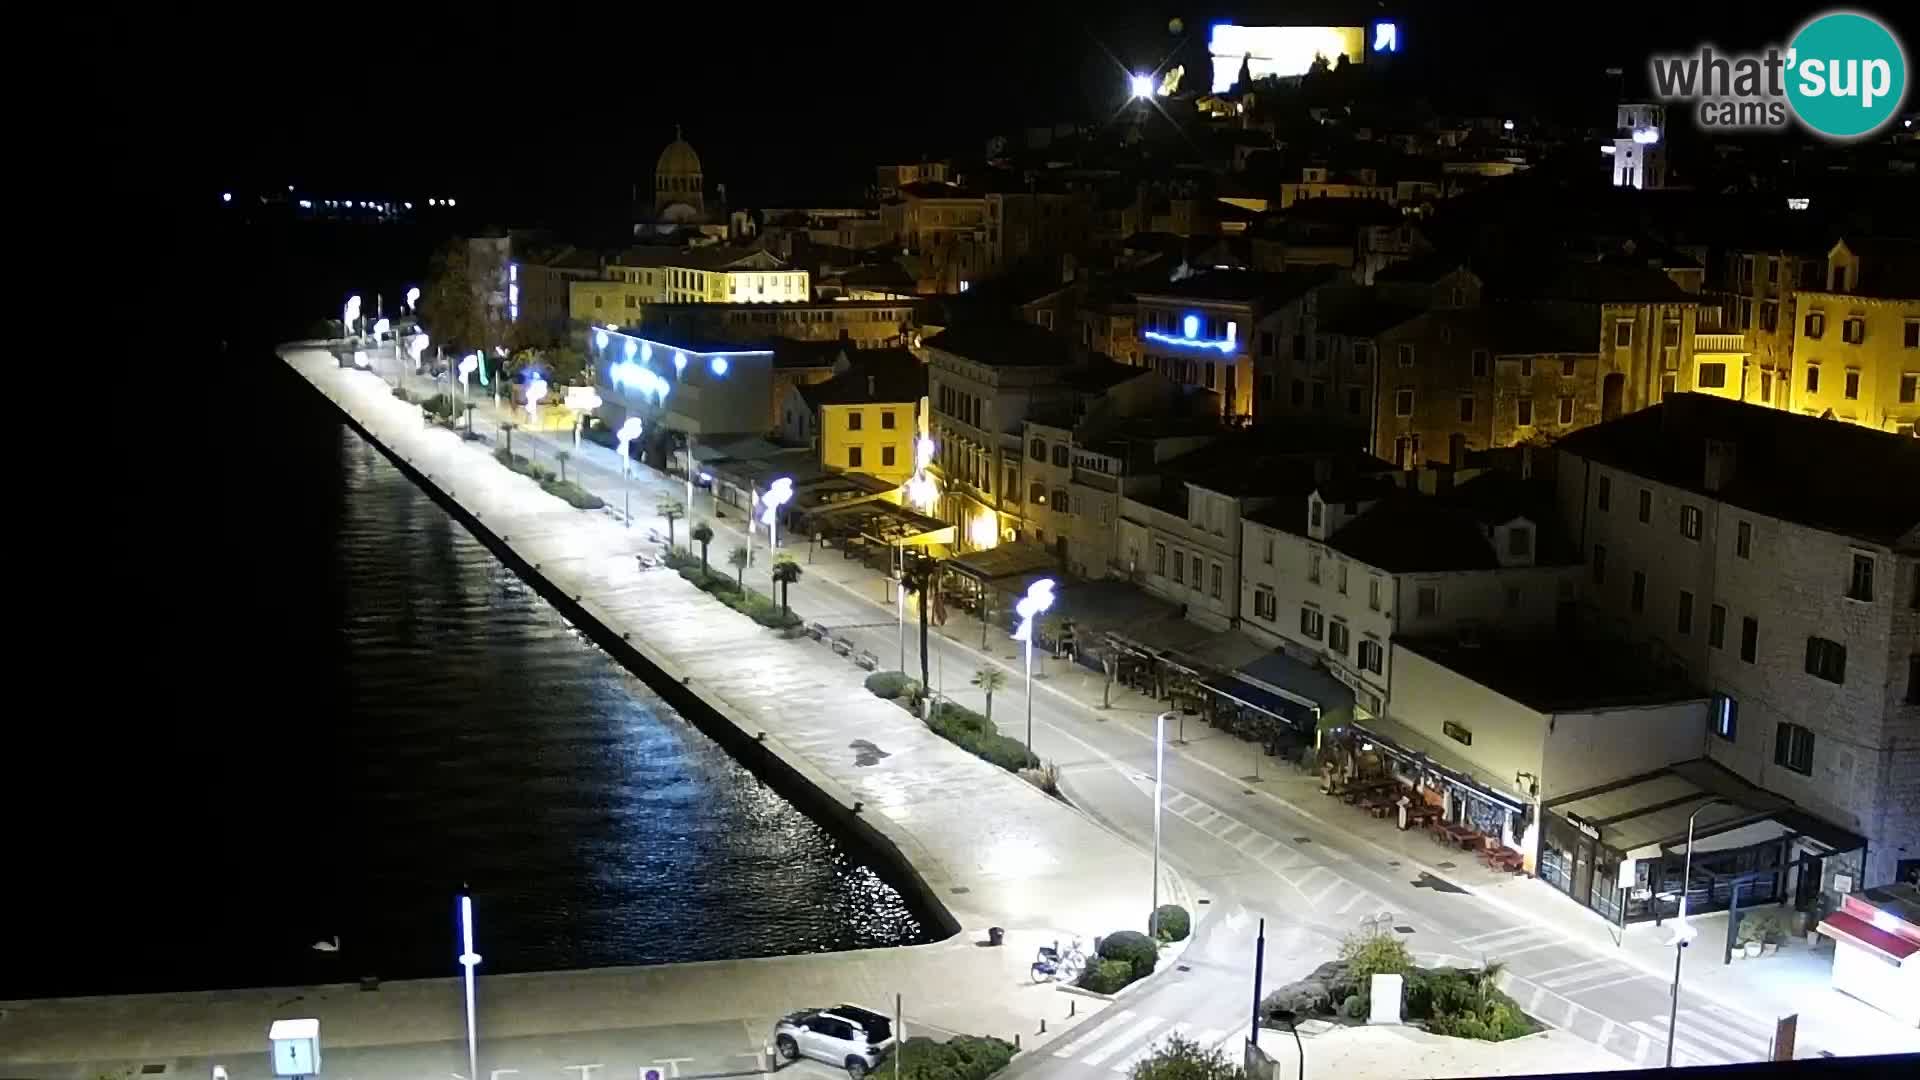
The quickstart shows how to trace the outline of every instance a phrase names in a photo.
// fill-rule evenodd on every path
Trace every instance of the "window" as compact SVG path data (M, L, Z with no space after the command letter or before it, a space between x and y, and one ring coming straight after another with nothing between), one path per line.
M1508 586L1505 590L1505 602L1507 610L1516 610L1521 607L1523 599L1523 590L1517 586Z
M858 410L850 410L848 414L848 431L861 431L863 427L863 414Z
M1644 571L1634 570L1632 577L1630 596L1630 608L1633 613L1642 613L1645 607L1646 577Z
M1573 357L1565 357L1562 361L1562 376L1565 378L1573 378L1576 374L1576 366L1577 360Z
M1704 388L1724 388L1726 384L1726 364L1722 362L1704 363L1699 364L1697 385Z
M1737 702L1728 695L1721 693L1712 694L1710 709L1710 726L1713 734L1729 742L1736 741L1737 727Z
M1702 511L1697 507L1689 505L1681 507L1680 522L1680 534L1687 539L1696 541L1700 539L1702 528Z
M1904 321L1903 332L1903 347L1909 349L1920 348L1920 319L1908 319Z
M1606 559L1607 549L1602 545L1596 544L1593 549L1592 558L1592 582L1597 585L1604 584L1605 578Z
M1633 321L1624 319L1616 321L1614 336L1614 344L1616 348L1626 348L1631 347L1633 339Z
M1662 323L1662 339L1661 343L1663 348L1671 349L1678 348L1681 325L1678 319L1668 318Z
M1824 638L1809 636L1806 647L1805 668L1807 673L1837 684L1844 683L1846 649L1844 645Z
M1395 391L1395 416L1402 418L1411 417L1414 406L1414 390L1410 388L1404 388Z
M1030 442L1029 453L1031 459L1044 463L1047 458L1046 444L1043 439L1035 438Z
M1258 399L1262 402L1270 401L1273 397L1274 385L1274 377L1270 374L1263 374L1259 376L1258 391Z
M1650 524L1652 501L1652 494L1650 490L1645 488L1639 490L1637 517L1638 521L1643 524Z
M1398 365L1403 368L1415 366L1415 350L1412 344L1401 344L1397 348Z
M1317 551L1310 551L1308 561L1308 581L1313 584L1321 584L1321 554Z
M850 447L848 450L848 464L850 468L858 468L862 467L863 461L863 452L861 447Z
M1824 335L1825 321L1824 312L1816 311L1809 311L1803 321L1803 328L1804 336L1810 339L1819 339Z
M1856 316L1843 319L1843 341L1850 344L1859 344L1864 342L1864 318Z
M1844 374L1844 397L1848 400L1858 400L1860 387L1860 371L1856 368L1850 368Z
M1374 346L1367 343L1355 342L1352 348L1352 354L1355 366L1360 367L1366 366L1373 360Z
M1755 663L1757 655L1757 647L1758 625L1757 619L1753 617L1743 617L1740 653L1741 660L1750 663Z
M1508 530L1508 556L1524 558L1531 554L1531 529L1523 527L1515 527Z
M1905 703L1912 704L1920 703L1920 654L1911 654L1909 660L1906 693L1904 699Z
M1191 556L1191 574L1190 587L1196 591L1202 589L1202 559L1198 554Z
M1694 596L1690 591L1680 590L1678 596L1676 630L1682 636L1690 635L1693 621Z
M1222 598L1223 576L1223 566L1218 563L1211 563L1210 568L1210 593L1213 598L1218 599Z
M1677 375L1671 371L1661 375L1660 382L1660 394L1662 398L1673 395L1677 388Z
M1274 334L1270 331L1261 331L1259 335L1259 356L1270 357L1274 355Z
M1052 462L1055 467L1065 468L1070 466L1070 450L1068 445L1064 442L1053 445Z
M1907 372L1900 375L1898 387L1898 401L1902 404L1912 404L1920 399L1920 373Z
M1773 372L1769 371L1762 371L1760 377L1759 400L1763 403L1770 403L1772 395Z
M1459 400L1459 420L1463 423L1473 422L1474 417L1475 399L1471 396L1462 396Z
M1056 488L1052 492L1052 509L1057 513L1065 514L1070 512L1070 504L1066 489Z
M1382 672L1384 651L1383 646L1376 640L1364 639L1359 644L1358 655L1360 667L1364 670L1377 674Z
M1291 404L1297 407L1304 405L1306 397L1306 385L1304 380L1295 378L1291 383L1290 390Z
M1314 640L1319 640L1323 637L1324 625L1324 618L1321 612L1313 608L1301 607L1300 630L1302 635Z
M1419 616L1431 616L1437 614L1439 593L1436 585L1421 585L1416 588L1416 611Z
M1350 642L1350 636L1347 624L1336 619L1330 624L1328 636L1328 646L1334 653L1343 657L1347 654Z
M1811 364L1807 368L1806 373L1805 388L1807 393L1817 393L1819 389L1819 382L1820 370L1817 365Z
M1158 543L1154 544L1154 574L1163 578L1166 574L1167 554L1167 548L1165 544Z
M1276 598L1273 592L1264 588L1256 588L1254 595L1255 616L1272 622L1276 617Z
M1369 584L1369 608L1374 611L1381 611L1381 587L1382 583L1380 577L1370 577Z
M1534 358L1530 356L1525 356L1520 359L1520 374L1522 378L1531 378L1534 374Z
M1486 377L1490 370L1490 351L1486 349L1474 349L1471 354L1472 372L1473 377Z
M1047 497L1045 488L1042 483L1036 481L1029 484L1029 501L1036 505L1044 505Z
M1348 412L1353 415L1362 415L1366 410L1366 398L1363 388L1357 387L1350 387L1348 391Z
M1316 499L1311 499L1309 505L1309 524L1311 528L1317 529L1321 527L1324 519L1324 503ZM1316 568L1317 566L1317 556L1313 556Z
M1559 398L1559 424L1572 424L1574 417L1574 397L1564 395Z
M1003 490L1010 500L1016 503L1020 501L1020 493L1019 474L1014 468L1009 467L1006 472L1006 481Z
M1736 556L1748 560L1751 556L1751 550L1752 528L1751 523L1744 521L1739 521L1736 527Z
M1873 582L1874 560L1871 555L1855 553L1852 556L1849 583L1846 595L1849 599L1869 602L1873 601Z
M1813 754L1814 734L1808 729L1796 724L1782 722L1777 726L1774 756L1774 763L1805 775L1811 775Z
M893 410L884 410L880 411L881 427L884 430L894 430L896 425L895 420L895 414Z
M1533 422L1533 403L1530 396L1522 396L1516 399L1516 422L1518 426L1525 427L1531 426Z
M881 463L883 467L891 467L895 465L896 449L893 445L882 447L881 454Z
M1172 581L1179 584L1185 584L1185 555L1177 550L1173 553L1172 562Z
M1597 480L1597 508L1602 511L1610 511L1611 491L1611 478L1603 475Z
M1336 569L1336 590L1341 595L1346 595L1348 590L1349 565L1344 562L1338 562Z
M1713 604L1710 608L1710 612L1708 632L1708 644L1714 648L1724 648L1724 641L1727 610L1723 605Z

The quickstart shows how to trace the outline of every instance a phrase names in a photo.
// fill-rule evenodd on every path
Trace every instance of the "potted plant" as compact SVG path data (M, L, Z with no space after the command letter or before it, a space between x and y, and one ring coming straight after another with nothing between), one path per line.
M1759 917L1762 948L1762 955L1774 955L1788 936L1788 923L1779 911L1768 911Z
M1756 958L1762 954L1762 933L1759 916L1749 915L1741 920L1736 939L1742 953L1748 958Z

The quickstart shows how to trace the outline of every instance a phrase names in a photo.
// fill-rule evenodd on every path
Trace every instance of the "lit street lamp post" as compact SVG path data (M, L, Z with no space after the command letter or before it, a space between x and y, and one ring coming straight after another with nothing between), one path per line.
M462 894L460 907L463 953L457 958L464 971L466 1027L470 1062L470 1076L477 1077L477 1047L475 1023L475 968L481 961L481 956L474 950L472 907L471 896Z
M764 507L762 520L769 528L769 566L775 565L777 552L777 520L779 508L792 498L792 480L786 476L773 480L768 489L761 497L761 502Z
M1676 924L1674 928L1675 967L1671 993L1669 1027L1666 1051L1666 1067L1671 1068L1673 1064L1674 1039L1677 1022L1677 1006L1680 987L1682 960L1685 949L1697 931L1686 922L1688 892L1690 888L1690 871L1694 845L1695 823L1699 813L1710 806L1726 803L1724 799L1715 798L1704 802L1690 814L1687 835L1687 852L1683 864L1683 878L1680 888Z
M1028 753L1033 753L1032 726L1032 642L1035 619L1053 605L1055 581L1049 578L1042 578L1032 583L1027 592L1016 605L1016 612L1022 620L1013 634L1013 639L1024 643L1027 746Z
M1152 905L1149 920L1149 936L1157 941L1158 902L1160 878L1161 824L1161 810L1163 798L1165 728L1169 713L1161 712L1156 716L1155 739L1155 766L1153 796L1153 818Z
M622 465L623 497L623 518L625 527L631 528L630 499L630 466L629 445L642 435L643 423L639 418L629 416L617 432L618 450Z

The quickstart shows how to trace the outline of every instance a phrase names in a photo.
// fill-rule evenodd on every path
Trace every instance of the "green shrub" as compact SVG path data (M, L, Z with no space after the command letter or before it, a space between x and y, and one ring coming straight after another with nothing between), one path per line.
M1037 766L1040 760L1017 740L1002 735L980 714L949 702L942 702L933 711L927 722L930 729L974 755L1012 772Z
M883 671L871 674L864 680L865 687L876 696L889 700L896 698L907 692L908 685L912 680L901 671Z
M1085 989L1099 993L1112 994L1117 992L1133 980L1132 964L1123 960L1097 960L1086 968L1081 977L1079 985Z
M549 480L541 483L543 490L562 499L578 509L595 510L604 507L605 501L571 481L562 482L555 480Z
M897 1055L901 1080L981 1080L1006 1067L1016 1051L1013 1045L1000 1039L957 1035L943 1043L923 1036L910 1038L897 1045L871 1070L874 1076L891 1077L894 1069L893 1057Z
M1153 925L1159 939L1168 942L1175 942L1183 940L1189 936L1191 929L1190 914L1182 907L1175 904L1165 904L1156 909Z
M1107 936L1100 943L1099 954L1103 959L1127 961L1132 967L1134 978L1138 979L1152 973L1157 963L1158 949L1154 942L1142 933L1124 930Z
M437 393L420 402L423 409L430 415L449 419L455 416L459 411L452 397L444 393Z
M1357 994L1346 996L1340 1008L1341 1015L1349 1019L1363 1019L1368 1013L1368 1002Z
M1356 933L1344 939L1340 951L1341 959L1347 962L1349 973L1362 988L1370 987L1372 974L1406 974L1413 970L1412 957L1404 941L1396 935L1389 933Z

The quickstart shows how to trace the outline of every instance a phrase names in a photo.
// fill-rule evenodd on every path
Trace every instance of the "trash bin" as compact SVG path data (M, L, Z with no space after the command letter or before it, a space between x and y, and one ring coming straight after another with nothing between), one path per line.
M1002 946L1004 937L1004 928L998 926L988 927L988 944L991 946Z

